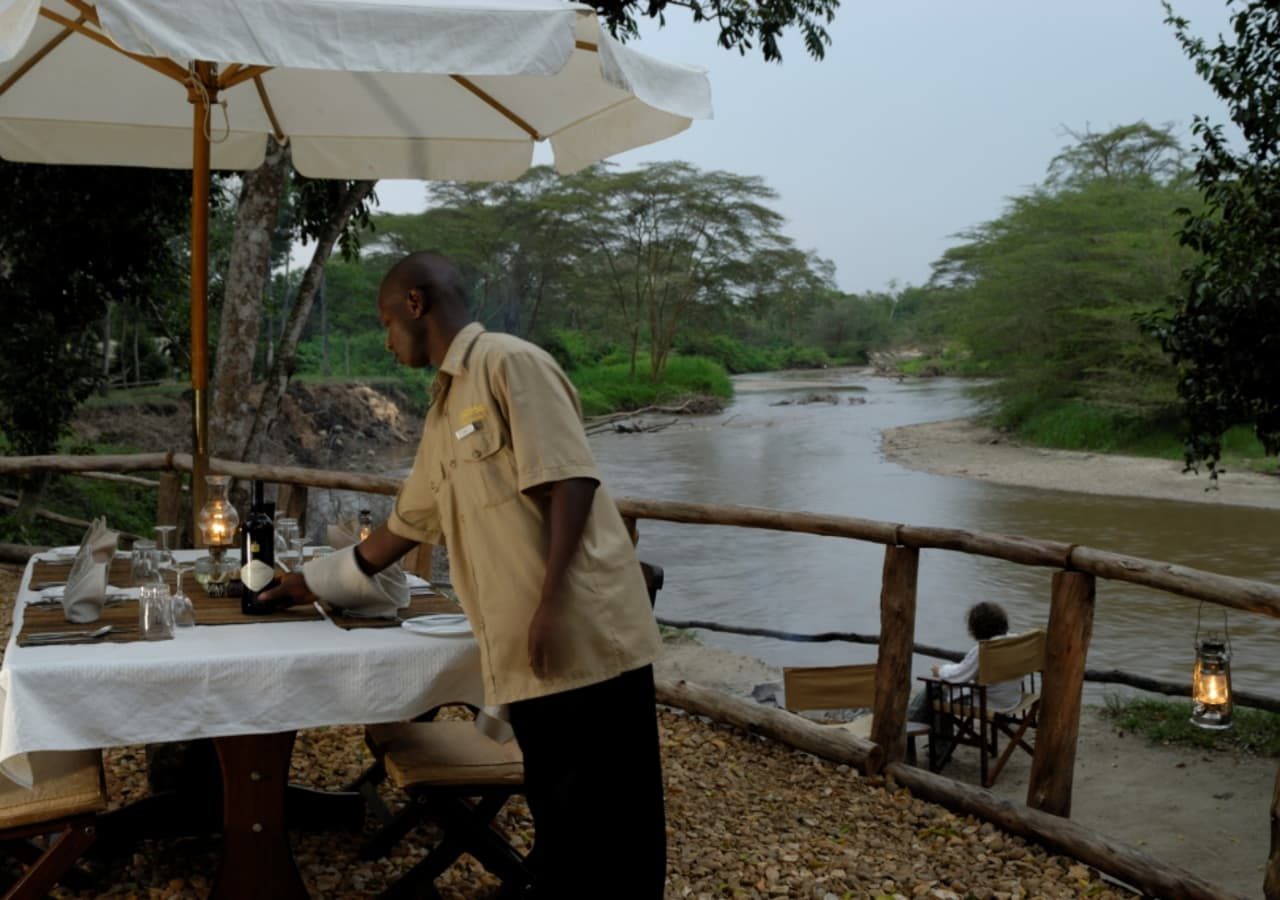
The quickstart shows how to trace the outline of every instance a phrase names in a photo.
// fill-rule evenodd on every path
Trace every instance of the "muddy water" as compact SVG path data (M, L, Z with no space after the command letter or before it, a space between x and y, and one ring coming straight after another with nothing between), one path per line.
M722 415L679 422L656 434L598 436L592 441L605 477L614 494L709 503L737 503L1016 534L1082 544L1244 577L1280 583L1280 511L1082 495L1005 486L910 471L881 457L878 435L883 428L965 416L974 410L960 383L943 380L909 385L835 370L741 379L735 402ZM876 631L883 547L848 540L719 527L643 522L640 555L665 566L668 586L659 597L659 614L800 632L825 630ZM962 619L968 605L980 599L996 599L1008 609L1015 630L1047 621L1051 571L932 549L921 556L917 641L962 651L970 645ZM1189 678L1197 611L1196 602L1100 579L1089 665L1178 680ZM1280 693L1280 621L1234 612L1229 623L1236 687L1271 694ZM874 647L840 644L821 645L702 633L704 642L755 655L775 665L871 660ZM835 390L839 403L781 404L817 391ZM1220 607L1205 606L1205 626L1223 627ZM1089 686L1086 699L1099 701L1102 689ZM932 660L917 658L917 672L923 674Z

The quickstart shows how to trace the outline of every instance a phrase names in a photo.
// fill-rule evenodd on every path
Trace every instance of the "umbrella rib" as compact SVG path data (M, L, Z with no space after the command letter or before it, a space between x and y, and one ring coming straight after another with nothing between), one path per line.
M15 70L0 86L0 97L5 93L30 70L73 33L73 29L65 26L60 33L51 39ZM83 24L86 17L82 16L77 20L77 24Z
M536 142L545 139L528 123L467 78L457 75L450 75L452 79L499 113L509 121L524 131Z
M263 74L272 70L272 66L258 65L235 68L224 74L219 78L219 90L225 90L249 80L256 79Z
M277 119L272 105L260 75L254 75L253 81L264 110L272 126L276 140L280 143L284 143L286 137Z
M87 20L97 27L102 27L97 13L96 8L83 0L65 0L69 5L73 7Z
M126 51L104 34L87 27L83 21L76 21L41 6L39 14L106 47L148 67L185 85L188 79L188 72L175 62L166 58L145 56Z

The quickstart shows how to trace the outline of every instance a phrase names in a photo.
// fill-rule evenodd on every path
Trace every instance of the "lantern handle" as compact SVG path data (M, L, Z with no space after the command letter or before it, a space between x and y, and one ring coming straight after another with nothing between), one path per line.
M1227 653L1231 655L1231 645L1227 610L1224 608L1222 612L1224 622L1223 631ZM1205 601L1201 600L1198 606L1197 615L1197 623L1194 646L1199 649L1200 643L1201 620Z

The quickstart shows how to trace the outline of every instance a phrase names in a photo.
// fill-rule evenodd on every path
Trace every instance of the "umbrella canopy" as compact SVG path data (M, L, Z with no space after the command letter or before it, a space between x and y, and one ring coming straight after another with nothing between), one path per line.
M568 173L612 154L671 136L710 114L709 86L703 71L646 57L603 34L589 7L551 0L101 0L96 6L77 0L0 0L0 156L13 161L187 168L192 166L192 113L187 90L206 93L215 103L208 125L212 168L245 170L261 164L267 133L291 141L294 166L310 178L497 180L516 178L530 166L535 141L549 141L559 170ZM196 61L211 63L211 84L192 76Z
M209 169L251 170L262 162L268 134L290 142L294 167L309 177L344 179L502 180L516 178L531 165L534 142L549 141L559 171L572 172L610 155L669 137L711 114L709 86L703 70L656 60L625 47L602 32L591 8L558 0L97 0L0 0L0 156L11 161L193 169L191 319L194 444L193 501L199 509L207 460L207 230Z

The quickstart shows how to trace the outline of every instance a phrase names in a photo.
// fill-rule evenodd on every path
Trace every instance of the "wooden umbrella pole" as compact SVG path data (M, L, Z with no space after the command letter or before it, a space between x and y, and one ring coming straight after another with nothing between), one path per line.
M193 164L192 175L190 292L191 306L191 380L193 391L193 463L191 483L193 539L197 546L201 545L196 519L206 499L204 475L208 472L209 445L208 440L208 328L207 311L208 289L208 237L210 170L210 147L209 116L211 105L216 98L217 82L213 64L201 61L194 64L188 86L189 101L193 104Z

